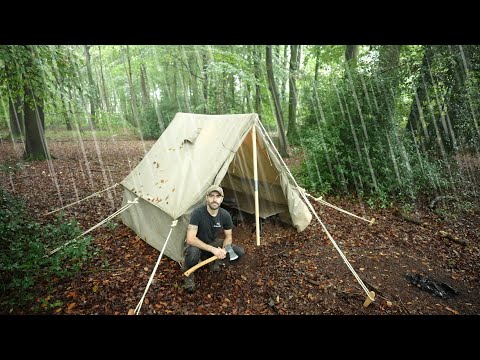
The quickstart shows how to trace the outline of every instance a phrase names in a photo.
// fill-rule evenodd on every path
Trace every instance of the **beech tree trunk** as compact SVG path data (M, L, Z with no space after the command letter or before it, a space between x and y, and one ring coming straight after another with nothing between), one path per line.
M43 160L49 158L48 150L46 145L44 133L44 118L43 105L40 99L34 96L34 94L30 86L26 85L25 88L24 114L25 126L25 149L24 158L28 160Z
M284 127L284 123L282 113L281 105L275 80L273 71L272 56L272 46L267 44L266 49L266 60L267 76L269 85L269 89L271 93L273 100L274 104L277 123L278 134L279 140L279 152L282 157L289 157L288 150L287 151L288 145Z
M298 132L296 122L297 100L298 102L296 83L296 74L298 69L299 61L300 45L291 45L291 52L289 75L289 103L288 124L288 128L287 132L288 138L291 144L296 144L298 141Z
M90 125L92 130L96 128L96 110L97 106L96 102L95 87L92 74L90 58L90 51L89 53L90 46L84 45L86 61L87 76L89 85L89 90L88 92L90 104Z

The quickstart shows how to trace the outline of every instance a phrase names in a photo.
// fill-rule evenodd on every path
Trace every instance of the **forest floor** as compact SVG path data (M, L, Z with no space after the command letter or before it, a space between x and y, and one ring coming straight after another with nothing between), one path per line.
M253 219L239 224L233 230L235 243L245 248L246 256L238 262L226 263L218 273L211 273L206 265L195 272L198 290L191 295L182 289L184 277L178 263L163 257L141 307L140 314L181 314L334 315L467 315L480 314L480 214L479 199L470 199L470 206L452 213L453 201L447 198L437 201L433 210L420 202L408 213L401 208L373 209L357 198L325 197L326 201L366 219L376 218L373 225L313 201L312 205L366 289L375 292L375 301L365 308L366 292L323 231L320 222L314 217L305 231L298 233L293 228L267 220L262 229L260 246L256 245ZM100 251L76 276L68 279L53 279L37 286L39 297L29 306L10 309L3 313L18 314L125 315L139 303L159 255L158 251L143 241L117 217L114 221L116 226L101 226L90 233ZM29 211L43 223L54 221L54 215L44 216L45 212L61 207L60 193L64 206L122 181L154 143L111 139L107 141L84 141L84 153L77 142L49 142L50 150L55 159L51 162L39 161L20 166L21 144L0 143L1 163L16 166L16 173L0 173L0 185L26 201ZM89 229L121 207L122 198L121 185L112 190L65 209L66 218L75 218L83 229ZM289 166L295 167L299 158L289 158Z

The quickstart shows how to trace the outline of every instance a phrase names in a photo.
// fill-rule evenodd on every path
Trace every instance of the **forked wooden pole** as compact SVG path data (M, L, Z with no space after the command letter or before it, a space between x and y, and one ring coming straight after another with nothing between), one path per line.
M256 130L256 124L254 123L252 130L253 157L254 176L254 180L255 210L256 232L256 240L257 246L260 246L260 230L259 209L258 186L258 181L257 158L257 153Z

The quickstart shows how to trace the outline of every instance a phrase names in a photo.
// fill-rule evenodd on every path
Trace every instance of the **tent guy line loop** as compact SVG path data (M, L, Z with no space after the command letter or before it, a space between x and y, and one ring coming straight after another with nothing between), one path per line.
M375 223L375 219L373 216L371 220L369 220L351 213L325 201L321 196L317 198L314 197L308 193L307 193L305 189L301 188L304 193L309 197L313 199L321 204L331 207L339 211L347 214L364 221L368 222L370 226L374 224Z
M160 261L162 257L167 244L174 227L177 225L178 220L173 220L171 226L171 228L168 235L166 240L163 246L160 254L155 265L145 289L145 290L139 302L133 312L134 315L138 315L142 306L144 299L149 288L153 280L153 278L159 265ZM129 315L132 315L131 310L129 310Z
M273 147L291 179L296 186L306 203L312 213L316 218L318 220L327 236L332 243L344 262L352 273L357 281L360 285L367 295L367 297L364 302L363 306L367 307L373 300L374 302L375 294L373 291L369 291L368 289L355 271L346 257L338 246L326 227L320 219L312 205L305 194L303 190L298 184L276 148L277 147ZM262 131L267 139L273 144L273 142L263 126L263 125L260 121L256 123L258 123Z
M119 185L120 184L116 183L115 184L107 188L100 191L94 193L80 200L64 206L55 210L48 212L44 214L45 216L56 212L71 206L81 202L90 198L101 193Z
M97 224L86 231L82 234L60 246L56 248L48 253L48 256L53 254L62 248L76 241L88 233L107 222L132 206L133 205L138 203L138 197L132 201L128 201L128 204L125 205L121 208Z

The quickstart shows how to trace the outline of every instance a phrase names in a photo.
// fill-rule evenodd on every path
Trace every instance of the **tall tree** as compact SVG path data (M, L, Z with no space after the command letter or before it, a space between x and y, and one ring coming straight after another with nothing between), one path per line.
M96 119L97 103L96 88L93 79L92 71L91 66L90 45L84 45L84 49L86 62L86 68L89 88L88 91L88 96L90 104L90 126L92 130L96 128Z
M280 82L280 98L282 102L282 103L286 102L285 98L286 98L285 94L286 94L287 83L289 82L289 77L283 77L282 75ZM288 52L289 46L284 44L283 49L283 57L281 61L281 66L282 70L286 69L288 64ZM280 57L278 56L279 61L280 61ZM280 45L277 46L280 47Z
M394 122L396 110L396 102L400 94L399 84L400 80L399 70L401 45L381 45L379 49L379 60L376 80L381 92L381 100L379 104L380 111L379 118L380 126L386 129L395 126Z
M276 84L273 70L272 53L272 46L267 44L266 49L266 66L269 89L271 93L274 104L275 111L277 124L278 133L279 141L279 152L282 157L289 157L288 150L288 145L284 127L284 122L282 112L281 104Z
M31 160L41 160L50 158L45 139L44 107L42 95L43 89L42 76L36 56L33 46L24 46L25 50L24 53L25 57L24 64L24 95L25 93L24 106L25 136L25 149L24 158Z
M9 98L9 109L10 125L10 129L12 136L16 137L20 136L24 137L24 121L23 102L21 96L17 95L12 100L12 97Z
M150 106L151 102L148 87L148 83L147 76L146 67L144 63L140 63L140 79L141 89L142 105L144 109L148 108Z
M65 89L64 78L63 76L60 76L60 72L58 63L66 60L61 57L59 59L55 59L57 64L56 68L54 69L53 73L56 83L57 88L60 95L60 107L61 107L60 111L64 119L67 130L70 131L72 130L72 126L71 121L68 110L66 104L66 100L64 94ZM61 50L59 49L58 53L61 54ZM55 47L60 48L60 45Z
M357 59L359 52L359 45L347 45L345 51L345 58L346 62L354 61Z
M260 121L262 118L262 110L261 93L261 89L260 85L262 80L261 79L261 69L260 65L261 59L261 53L257 47L257 45L253 45L253 57L254 67L255 89L255 108L254 106L255 112L259 115Z
M417 85L413 97L407 124L407 130L412 132L420 138L420 144L424 145L426 140L428 142L430 137L427 129L427 125L423 109L423 104L426 97L427 87L430 82L428 61L429 58L433 58L434 51L432 46L426 45L424 48L423 60L418 73L418 77L416 81Z
M130 96L130 103L132 110L133 115L134 123L137 128L143 141L142 128L139 116L137 101L136 94L133 83L131 61L130 57L129 46L127 45L124 49L127 62L127 76L129 88Z
M101 89L102 89L101 93L104 105L104 109L109 112L111 111L109 97L107 91L103 68L103 63L101 50L101 46L99 46L99 59L100 75Z
M288 128L287 133L290 144L297 144L299 135L298 134L296 121L297 103L298 99L297 92L296 79L299 66L299 57L301 45L291 45L291 55L290 59L289 76L289 103L288 124Z
M209 58L208 53L209 52L206 51L202 52L203 66L202 70L204 74L203 89L203 95L205 104L204 107L204 113L207 113L208 107L209 94L208 90L209 86L209 79L208 72Z
M0 74L0 84L3 84L9 105L9 118L10 130L13 137L24 136L23 98L22 71L18 71L19 68L17 60L15 57L16 52L14 50L19 47L9 46L0 46L0 61L0 65L3 64L3 70Z

